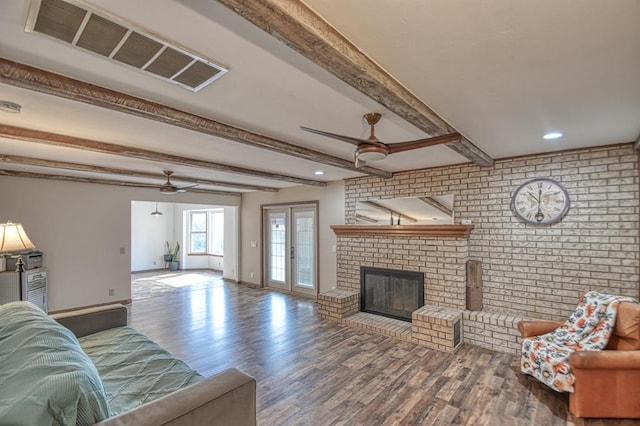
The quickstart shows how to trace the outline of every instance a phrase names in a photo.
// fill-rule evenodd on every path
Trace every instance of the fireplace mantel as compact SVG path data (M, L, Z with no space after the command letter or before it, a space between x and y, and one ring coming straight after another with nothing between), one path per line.
M474 227L473 225L330 225L337 236L369 236L392 237L400 236L407 237L426 237L437 238L441 237L464 238L468 238L471 231Z

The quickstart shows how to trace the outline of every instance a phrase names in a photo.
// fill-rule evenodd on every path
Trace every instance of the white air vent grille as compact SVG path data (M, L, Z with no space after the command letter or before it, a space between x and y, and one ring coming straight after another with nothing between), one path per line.
M135 29L129 24L106 13L97 11L82 3L63 0L33 0L31 5L25 31L41 33L135 68L159 78L179 85L193 91L198 91L226 73L227 69L190 52L172 45L167 41Z

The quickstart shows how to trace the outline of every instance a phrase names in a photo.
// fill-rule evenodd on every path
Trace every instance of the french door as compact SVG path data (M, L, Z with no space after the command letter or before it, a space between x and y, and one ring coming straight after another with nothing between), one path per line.
M317 295L317 205L313 204L304 205L263 207L264 235L264 276L267 287L315 296Z

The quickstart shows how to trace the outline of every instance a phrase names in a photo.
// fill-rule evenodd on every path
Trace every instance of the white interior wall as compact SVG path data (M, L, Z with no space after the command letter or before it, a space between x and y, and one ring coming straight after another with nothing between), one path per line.
M240 281L261 285L261 205L294 202L319 201L319 209L318 213L319 221L319 283L320 293L328 291L336 286L336 253L332 251L336 241L335 233L330 229L330 225L345 223L344 210L344 182L330 182L327 187L316 187L300 186L282 189L276 193L270 193L254 192L243 195L240 219L241 227L240 246L240 257L242 261L240 267ZM251 241L257 241L256 247L251 246ZM253 271L254 277L250 278Z
M155 211L156 207L156 202L132 201L131 206L131 272L159 269L163 269L165 264L163 256L165 252L165 245L166 241L175 241L173 226L174 218L174 209L173 204L167 203L157 203L158 211L162 212L162 215L152 216L151 212Z
M38 249L44 252L44 263L49 273L49 309L53 311L130 299L131 245L131 200L163 201L167 198L154 190L38 179L19 178L2 176L0 182L0 221L22 222L27 233ZM186 192L173 197L184 203L215 205L239 206L241 198L233 196L216 196ZM110 288L115 290L113 296L107 295Z

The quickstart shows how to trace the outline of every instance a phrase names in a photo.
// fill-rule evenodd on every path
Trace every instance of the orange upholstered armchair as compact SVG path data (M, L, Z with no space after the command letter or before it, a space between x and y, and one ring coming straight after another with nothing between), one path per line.
M569 361L575 379L574 392L570 394L569 412L578 417L597 418L640 418L640 304L624 302L619 305L614 331L604 351L581 351L570 354ZM564 322L548 321L522 321L517 324L522 337L532 337L547 333L559 327Z

